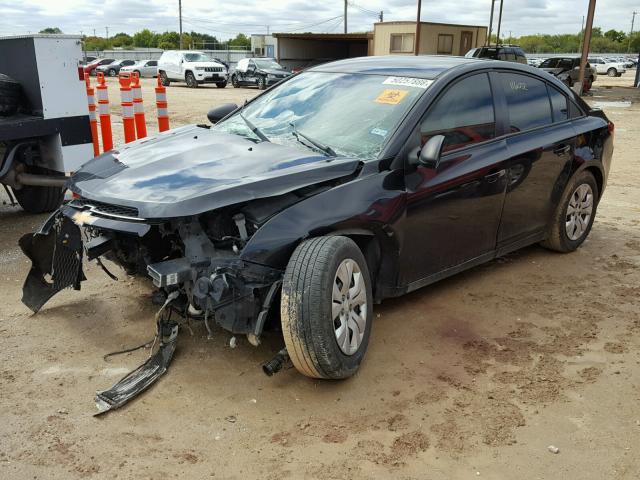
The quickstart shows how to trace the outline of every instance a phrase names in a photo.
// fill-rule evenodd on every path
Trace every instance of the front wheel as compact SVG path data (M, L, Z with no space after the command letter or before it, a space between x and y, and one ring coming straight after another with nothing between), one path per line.
M358 246L350 239L341 235L315 238L302 242L295 250L288 263L283 280L281 299L281 318L283 335L290 358L298 371L308 377L330 379L345 379L355 374L364 358L370 336L372 320L372 292L369 271L364 257Z
M260 90L264 90L266 87L266 81L265 77L260 76L258 80L258 87Z
M108 76L112 77L116 76L117 73L115 69L109 69L108 72Z
M619 74L618 73L617 69L613 67L608 69L607 74L610 77L615 77Z
M236 75L233 75L231 78L231 82L233 87L235 88L239 88L240 85L238 79Z
M187 72L185 77L186 83L189 88L197 88L198 84L193 73L191 72Z
M159 73L160 77L162 86L164 86L166 87L170 85L170 80L169 80L167 75L166 72L162 71Z
M575 176L569 181L552 219L547 239L541 243L545 248L564 253L574 251L583 243L589 234L595 218L599 193L597 184L593 175L587 171L583 171Z

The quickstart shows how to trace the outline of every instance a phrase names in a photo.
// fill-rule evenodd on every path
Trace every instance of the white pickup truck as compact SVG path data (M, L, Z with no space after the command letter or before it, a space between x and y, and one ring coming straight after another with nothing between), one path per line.
M63 200L67 176L93 157L93 150L87 98L82 69L79 65L82 55L80 36L66 35L28 35L26 36L0 37L0 181L13 203L13 196L24 210L31 213L39 213L56 210Z
M596 68L597 74L605 74L611 77L616 77L621 75L626 72L626 68L624 63L608 61L608 60L602 57L589 57L588 60L592 67Z

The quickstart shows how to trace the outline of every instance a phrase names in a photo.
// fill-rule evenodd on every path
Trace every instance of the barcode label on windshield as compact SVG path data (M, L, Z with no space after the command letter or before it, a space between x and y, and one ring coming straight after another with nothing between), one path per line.
M406 86L419 88L426 89L433 83L433 80L423 79L419 78L405 77L387 77L383 83L384 84L389 85Z

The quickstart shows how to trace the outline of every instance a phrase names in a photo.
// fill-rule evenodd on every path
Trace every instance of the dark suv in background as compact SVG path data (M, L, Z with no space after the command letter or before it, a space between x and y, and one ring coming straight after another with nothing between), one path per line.
M466 53L465 57L470 58L482 58L515 62L525 64L527 64L527 60L524 52L518 45L498 45L496 46L487 46L475 48Z

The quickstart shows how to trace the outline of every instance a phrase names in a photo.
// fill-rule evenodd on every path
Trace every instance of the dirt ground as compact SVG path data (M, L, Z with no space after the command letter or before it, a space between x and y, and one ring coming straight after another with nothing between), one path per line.
M146 341L154 329L149 284L118 273L119 281L111 281L93 264L88 266L82 292L62 291L35 317L20 303L21 285L30 265L17 248L17 238L39 226L46 216L27 216L18 207L0 206L0 479L151 478L297 479L302 478L344 479L387 478L410 479L636 479L640 477L640 160L640 93L630 88L632 72L620 79L599 78L589 102L623 102L602 105L615 125L615 160L590 238L577 252L562 256L534 246L377 307L368 355L358 375L342 383L311 380L290 369L268 379L258 367L281 346L275 336L256 349L239 337L237 349L229 348L230 335L218 329L209 341L201 324L182 332L175 359L165 378L126 408L96 419L93 392L104 389L145 358L142 350L104 362L102 354ZM168 91L172 125L204 121L207 107L251 97L256 90L207 87L194 90L172 85ZM152 114L152 81L145 81L146 110ZM114 116L114 132L121 130Z

